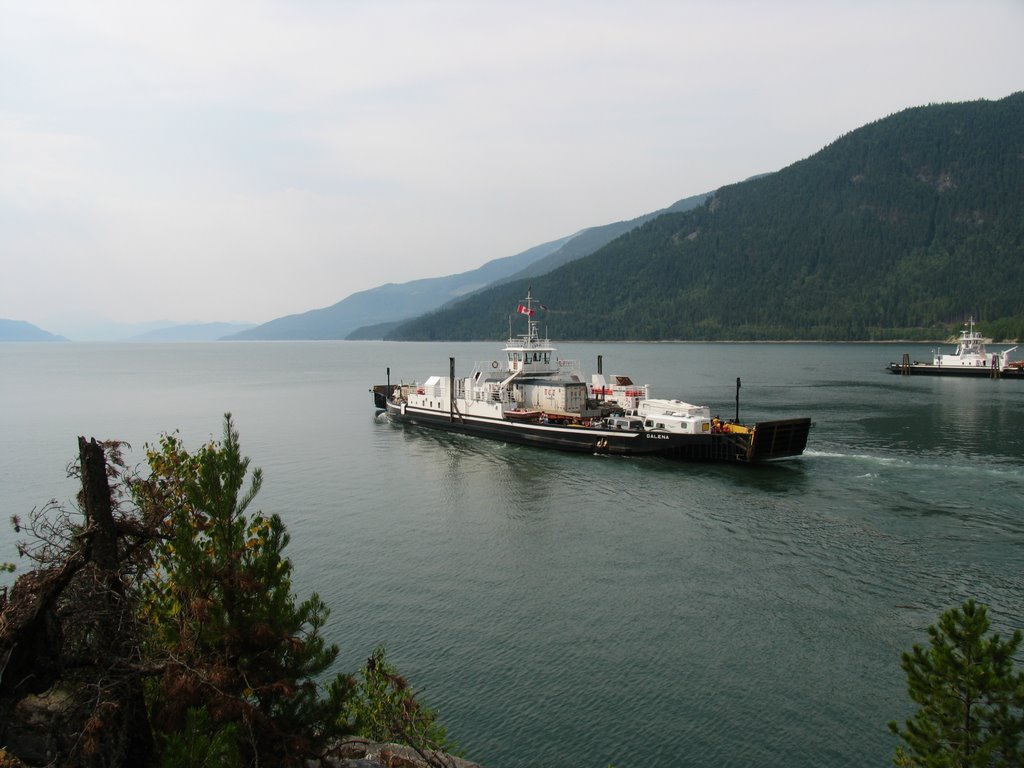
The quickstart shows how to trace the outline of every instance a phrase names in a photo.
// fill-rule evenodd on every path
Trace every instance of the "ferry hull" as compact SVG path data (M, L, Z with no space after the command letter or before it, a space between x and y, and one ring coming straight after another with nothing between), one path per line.
M908 365L894 362L888 365L889 372L899 375L934 376L965 378L991 378L1024 379L1024 369L1017 367L1008 367L1002 370L981 366L943 366L926 363L913 363Z
M582 453L634 456L660 456L681 460L750 463L756 463L800 455L805 448L811 424L809 417L757 423L752 433L709 433L692 435L649 431L623 431L599 428L549 424L462 416L458 414L414 407L385 398L385 409L388 416L394 422L519 444Z

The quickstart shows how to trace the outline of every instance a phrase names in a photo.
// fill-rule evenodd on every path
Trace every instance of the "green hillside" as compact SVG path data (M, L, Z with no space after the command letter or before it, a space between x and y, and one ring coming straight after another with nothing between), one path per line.
M509 315L528 288L549 308L544 325L558 339L845 340L943 337L970 315L981 320L983 330L998 338L1024 336L1024 92L1000 100L938 105L909 109L849 133L811 157L768 176L722 188L705 205L693 211L665 214L626 234L591 255L545 274L502 285L395 328L388 339L505 339Z

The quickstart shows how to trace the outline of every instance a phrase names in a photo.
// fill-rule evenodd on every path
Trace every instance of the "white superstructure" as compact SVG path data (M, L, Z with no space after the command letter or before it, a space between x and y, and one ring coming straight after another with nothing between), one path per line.
M541 337L533 301L529 293L516 312L527 316L527 333L517 336L511 336L503 349L504 359L476 362L470 376L463 378L431 376L422 384L404 385L399 395L409 407L444 411L463 416L477 416L500 419L539 416L561 419L568 418L580 420L599 418L602 412L589 397L588 387L578 361L559 358L549 339ZM450 391L449 381L454 381L454 392Z
M952 367L987 367L1005 370L1009 364L1008 354L1018 348L1014 346L999 353L987 353L986 344L989 340L984 337L979 332L975 331L973 317L968 320L968 327L961 331L955 351L951 354L944 354L938 349L934 350L933 365Z

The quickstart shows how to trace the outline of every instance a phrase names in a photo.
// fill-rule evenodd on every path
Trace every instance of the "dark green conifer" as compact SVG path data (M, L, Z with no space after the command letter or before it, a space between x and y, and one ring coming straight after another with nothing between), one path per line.
M1024 731L1024 673L1014 669L1014 656L1023 636L1017 629L1008 642L991 633L986 607L969 599L961 608L952 608L940 617L938 625L928 627L930 642L928 648L915 644L911 651L902 655L901 665L907 676L909 696L920 707L901 729L895 721L889 723L890 730L905 742L896 749L895 765L928 768L972 768L976 766L1022 766L1021 738Z
M156 553L156 576L147 584L147 611L168 657L158 694L157 723L161 731L201 739L223 738L226 733L237 734L239 752L252 763L284 764L314 752L323 739L345 732L344 706L353 689L349 679L338 675L322 691L316 680L333 664L339 649L327 644L320 633L329 610L315 593L300 603L291 592L292 563L282 553L289 540L280 516L247 511L261 486L262 472L255 470L246 489L249 459L242 456L230 413L225 417L223 442L208 444L190 455L176 436L163 436L160 449L147 452L153 476L140 497L143 505L161 504L169 511L167 537Z

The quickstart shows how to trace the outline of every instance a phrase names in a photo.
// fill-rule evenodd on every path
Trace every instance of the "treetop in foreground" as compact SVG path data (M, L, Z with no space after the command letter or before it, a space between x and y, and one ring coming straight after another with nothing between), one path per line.
M919 708L903 727L891 721L888 728L904 742L895 750L894 765L918 768L945 768L1006 767L1024 765L1020 742L1024 731L1024 673L1015 669L1014 658L1023 636L1017 629L1007 641L991 631L986 606L969 599L959 608L953 608L942 614L937 625L929 626L929 646L916 645L902 656L901 665L907 675L908 693Z

